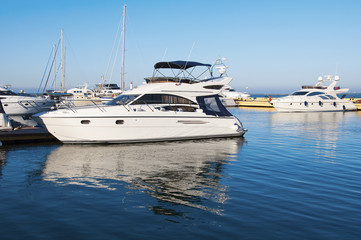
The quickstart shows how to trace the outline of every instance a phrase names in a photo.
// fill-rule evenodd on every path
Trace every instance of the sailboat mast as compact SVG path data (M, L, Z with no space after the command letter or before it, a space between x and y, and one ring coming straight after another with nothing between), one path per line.
M63 38L63 29L61 29L61 73L62 75L61 80L62 78L61 83L61 89L64 90L65 88L65 77L64 60L64 55L65 51L64 53Z
M124 5L123 8L123 37L122 54L122 58L121 75L121 87L122 93L124 90L124 73L125 57L125 21L126 9L126 5Z
M56 44L54 44L54 49L53 62L54 66L53 64L54 78L54 91L56 87Z

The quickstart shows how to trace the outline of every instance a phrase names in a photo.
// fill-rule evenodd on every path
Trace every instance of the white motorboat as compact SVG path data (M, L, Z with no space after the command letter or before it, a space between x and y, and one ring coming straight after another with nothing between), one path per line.
M317 84L313 86L302 86L301 90L295 92L288 96L275 99L272 100L271 103L279 112L306 112L337 111L353 111L357 110L356 106L351 102L345 99L338 97L337 94L342 94L346 93L350 89L342 89L336 86L339 80L338 76L327 75L325 78L319 77ZM326 87L321 84L328 81L331 81L330 85Z
M55 106L55 101L45 97L41 96L20 95L15 93L9 89L4 87L0 87L0 95L4 110L9 117L11 119L24 125L33 126L37 124L31 117L34 114L46 111L48 111Z
M185 61L176 61L174 62L161 62L156 64L154 68L172 68L184 73L183 77L176 76L172 77L154 77L145 79L151 82L124 92L116 98L103 106L80 107L53 111L35 115L37 121L45 126L51 134L64 143L112 143L143 142L224 137L242 137L247 130L243 128L242 123L223 106L218 96L221 88L233 79L229 77L213 77L200 81L191 75L185 76L186 72L193 73L187 69L205 65L209 69L211 65Z

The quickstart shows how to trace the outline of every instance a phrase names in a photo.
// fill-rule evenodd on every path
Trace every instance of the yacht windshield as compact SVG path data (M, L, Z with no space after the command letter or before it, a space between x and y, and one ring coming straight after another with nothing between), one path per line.
M203 111L205 113L208 115L221 116L232 116L232 115L224 106L217 95L211 95L213 96L208 96L196 97L197 101L198 102L200 107Z
M139 96L140 95L119 95L119 96L105 104L108 105L125 105L131 102Z
M300 92L295 92L290 95L294 96L298 96L305 95L309 92L302 91L298 91Z

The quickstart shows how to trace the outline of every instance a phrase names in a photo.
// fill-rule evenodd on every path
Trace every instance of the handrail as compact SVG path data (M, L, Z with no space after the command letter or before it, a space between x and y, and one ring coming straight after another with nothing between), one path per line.
M31 105L29 106L33 108L34 108L38 111L41 111L41 108L37 105L35 101L24 100L20 100L19 99L18 104L26 109L30 108L23 104L23 103Z

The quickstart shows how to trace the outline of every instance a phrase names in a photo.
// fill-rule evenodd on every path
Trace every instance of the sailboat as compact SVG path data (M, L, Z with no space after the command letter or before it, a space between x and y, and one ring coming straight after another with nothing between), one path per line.
M126 5L124 5L123 7L123 11L122 32L122 49L121 70L121 78L120 87L115 83L106 83L106 80L103 75L103 83L101 83L97 84L99 95L105 97L109 97L113 98L119 95L124 92L125 86L124 75L125 77L125 33L126 9ZM111 58L113 53L112 53L109 60L108 66L106 72L108 72L108 69ZM115 43L114 41L114 45L113 48L114 50ZM116 38L117 40L117 35Z

